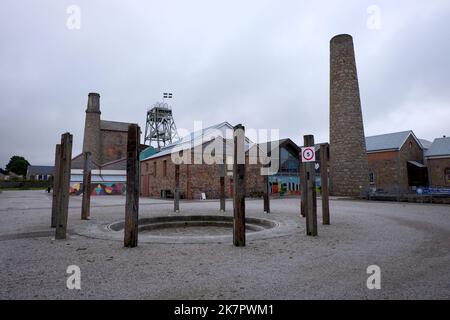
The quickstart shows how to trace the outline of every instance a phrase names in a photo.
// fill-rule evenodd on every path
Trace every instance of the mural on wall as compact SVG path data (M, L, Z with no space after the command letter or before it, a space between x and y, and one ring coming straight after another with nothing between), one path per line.
M91 196L104 195L124 195L126 192L126 184L121 182L113 183L115 182L103 182L97 183L91 183ZM70 185L70 193L76 195L82 194L82 183L78 182Z
M269 187L271 194L277 194L281 196L292 196L297 195L297 196L301 194L300 177L296 176L288 176L277 175L269 177ZM316 184L317 192L320 193L320 189L321 185L320 175L316 174L315 181L316 179Z
M300 184L299 186L300 181L298 176L282 176L276 175L278 176L273 176L269 177L269 186L272 194L278 194L281 196L300 195Z

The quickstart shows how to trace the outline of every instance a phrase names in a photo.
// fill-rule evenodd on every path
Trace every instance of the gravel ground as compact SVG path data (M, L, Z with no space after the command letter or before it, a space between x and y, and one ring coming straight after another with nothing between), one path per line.
M4 191L0 196L0 299L450 299L450 205L411 204L355 201L334 199L330 202L332 226L323 226L319 223L319 237L305 236L305 220L299 217L299 200L290 198L271 201L272 214L262 214L262 200L246 200L247 216L263 217L292 224L292 233L278 237L248 241L246 248L236 248L230 243L169 244L141 243L136 249L123 248L121 241L97 239L76 234L77 229L87 223L100 225L123 219L125 197L117 196L92 197L91 222L80 221L81 197L71 197L69 213L69 239L59 241L52 240L54 232L50 227L51 196L41 191ZM139 217L174 214L172 202L142 198ZM218 214L218 201L186 202L181 201L182 214ZM367 266L380 265L382 276L381 290L370 290L366 288ZM66 285L68 265L78 265L81 269L81 290L67 290ZM231 216L231 202L227 201L227 214ZM319 200L318 205L319 222L321 209Z

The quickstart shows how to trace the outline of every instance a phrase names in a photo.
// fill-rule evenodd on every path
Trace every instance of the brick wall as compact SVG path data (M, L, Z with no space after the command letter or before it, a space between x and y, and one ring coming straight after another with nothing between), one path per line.
M181 197L187 199L200 199L202 191L205 193L207 198L219 198L220 184L219 165L193 164L182 164L180 167L180 187ZM170 154L156 159L141 162L141 191L143 196L147 196L159 198L161 195L161 190L170 190L174 193L175 183L175 164L172 162ZM251 164L246 166L246 194L250 197L261 196L264 189L264 177L260 175L260 165ZM225 183L226 196L231 199L233 190L232 185L233 181L232 176L226 176ZM164 166L166 166L166 173L164 176ZM156 164L156 174L155 171L155 162Z
M446 168L450 168L450 157L446 158L436 159L427 159L428 166L428 170L430 185L432 187L438 188L441 187L450 187L450 183L447 179L445 172Z
M409 192L408 175L408 170L407 165L408 161L416 161L422 164L423 160L423 151L412 136L410 136L399 151L390 151L371 153L368 154L369 169L374 175L374 185L379 191L380 189L392 193L405 193Z
M92 160L96 163L101 163L101 146L100 123L100 113L92 112L86 112L85 125L84 131L83 146L83 152L91 152Z
M400 180L399 185L401 193L409 192L408 173L407 165L408 161L415 161L423 164L423 151L418 144L414 138L410 135L407 140L402 147L400 151Z
M378 190L382 190L391 193L399 192L397 187L399 179L398 152L396 151L389 151L385 152L369 153L368 156L369 170L374 176L374 183L371 185Z
M126 154L127 144L127 132L107 130L101 130L101 163L105 163L126 157L127 153Z

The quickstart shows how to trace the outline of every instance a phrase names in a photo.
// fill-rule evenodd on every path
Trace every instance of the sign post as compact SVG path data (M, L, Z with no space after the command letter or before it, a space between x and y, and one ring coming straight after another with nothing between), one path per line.
M302 163L305 168L305 178L306 188L301 191L305 193L305 207L304 205L306 216L306 227L307 235L312 236L317 236L317 203L316 196L315 173L315 158L314 135L305 135L304 138L304 145L305 147L301 149Z

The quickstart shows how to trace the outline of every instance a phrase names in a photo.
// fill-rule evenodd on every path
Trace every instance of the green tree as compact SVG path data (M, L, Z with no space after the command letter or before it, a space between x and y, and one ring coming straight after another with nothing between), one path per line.
M25 176L27 172L27 169L30 164L24 157L18 156L15 156L11 157L9 162L6 166L6 170L9 171L16 173L16 174Z

